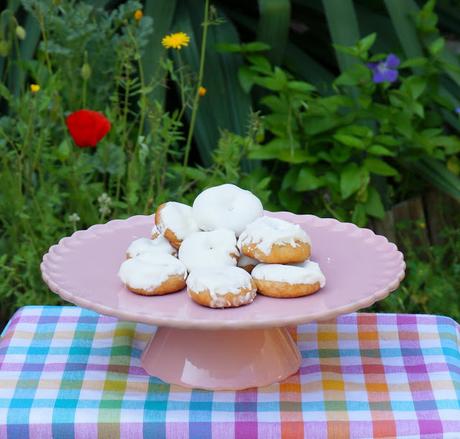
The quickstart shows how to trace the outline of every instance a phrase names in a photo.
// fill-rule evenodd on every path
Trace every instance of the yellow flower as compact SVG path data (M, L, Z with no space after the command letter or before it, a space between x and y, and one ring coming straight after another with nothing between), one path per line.
M179 49L188 46L190 39L190 38L186 33L182 32L177 32L179 33L175 33L165 36L162 40L162 44L165 48L170 49L170 48Z
M203 97L207 93L207 89L205 87L201 86L200 85L198 92L199 96Z
M40 85L36 84L31 84L30 87L30 91L35 94L36 93L40 91Z
M136 10L134 14L134 18L136 21L140 21L143 17L143 11L139 9L137 10Z

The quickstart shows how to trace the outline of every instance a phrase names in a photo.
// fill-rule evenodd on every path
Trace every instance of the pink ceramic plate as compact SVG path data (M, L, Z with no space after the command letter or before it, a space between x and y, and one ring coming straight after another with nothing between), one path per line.
M159 329L143 355L143 365L148 372L167 381L189 386L215 389L238 388L267 384L283 378L296 371L301 361L297 349L285 330L277 328L326 319L366 307L383 298L397 288L404 275L405 265L402 253L384 237L376 235L370 230L332 219L323 219L310 215L296 215L285 212L267 214L302 225L312 239L312 260L319 263L326 277L327 286L312 296L293 299L277 299L258 296L253 304L238 308L218 310L201 307L190 300L185 291L158 297L142 297L129 292L119 280L117 273L129 243L138 238L150 236L153 223L153 216L135 216L125 220L115 220L103 225L96 225L65 238L50 248L41 265L44 280L52 290L65 299L80 306L127 320L158 325ZM265 365L271 364L271 370L254 373ZM216 348L222 351L216 360Z

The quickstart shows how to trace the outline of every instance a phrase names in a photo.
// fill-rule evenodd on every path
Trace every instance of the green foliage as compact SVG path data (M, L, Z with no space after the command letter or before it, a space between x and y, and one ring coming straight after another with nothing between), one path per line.
M460 152L460 140L443 127L439 114L439 107L454 114L454 103L442 95L441 78L446 66L435 50L424 57L405 61L399 71L398 83L374 83L368 63L386 59L384 54L369 55L377 36L372 34L350 47L338 48L356 59L355 64L338 76L334 83L334 94L320 95L313 85L296 79L279 67L274 67L261 55L246 55L248 63L240 72L240 79L247 90L257 86L267 91L260 101L264 109L263 124L268 142L262 145L254 145L248 156L260 160L276 160L267 166L286 171L272 174L284 176L272 182L282 187L278 201L285 209L297 211L308 204L309 210L323 215L328 213L342 220L350 220L360 225L366 224L368 217L382 218L385 210L384 200L398 201L408 195L400 183L410 172L420 172L432 184L458 198L460 194L460 180L447 169L445 164ZM416 64L418 71L415 75L411 69Z
M264 199L269 197L270 176L259 174L248 175L242 168L242 162L248 148L255 140L259 123L257 115L253 115L244 122L250 126L238 134L221 131L208 168L182 167L186 132L184 117L192 103L197 84L194 69L186 65L176 67L172 61L166 59L157 66L158 78L168 77L177 87L182 97L176 109L167 112L156 90L163 86L157 77L147 80L144 74L142 56L152 33L152 19L146 16L139 21L134 19L134 12L142 5L137 1L128 1L109 13L84 2L23 0L24 7L35 16L43 34L36 60L23 62L20 67L31 83L40 84L40 91L33 92L24 84L16 94L4 84L0 84L0 104L9 111L0 117L0 279L0 320L7 317L15 308L28 304L51 304L59 302L58 297L50 292L42 281L39 266L43 254L62 237L94 224L138 214L151 214L158 205L168 200L189 201L206 186L231 181L252 190ZM65 119L69 113L83 107L101 111L111 122L112 128L106 137L94 148L78 148L68 134Z
M170 199L189 202L205 187L230 181L255 192L270 210L306 211L364 224L371 218L381 218L392 204L423 190L422 180L459 199L460 194L459 119L453 108L459 107L460 63L450 51L444 28L455 38L460 14L445 2L429 0L420 9L419 2L407 1L270 0L257 2L216 0L208 10L209 20L203 24L203 8L191 0L119 1L26 0L9 2L0 19L0 248L0 319L19 305L57 303L58 297L48 292L40 277L39 262L44 252L61 237L95 223L152 211L159 204ZM458 318L454 285L458 285L458 250L452 242L455 232L451 232L448 246L408 251L409 275L399 293L384 301L380 310L445 313ZM77 149L66 131L65 116L82 106L103 112L112 121L112 130L95 149ZM399 69L399 82L392 84L374 84L367 63L382 61L391 50L406 57ZM180 52L163 48L160 40L167 32L188 31L191 43ZM203 28L210 27L206 42L203 84L209 92L197 102ZM196 121L190 160L184 160L184 147L193 113ZM144 18L135 21L134 12L144 6ZM38 93L29 92L31 82L41 85ZM360 30L370 34L359 41ZM338 56L341 74L336 77ZM328 26L332 39L323 31Z
M407 264L406 277L399 289L384 300L377 303L369 310L373 312L399 312L403 311L407 313L429 313L449 316L460 322L460 303L458 299L458 285L460 285L460 233L458 229L449 228L444 231L445 244L432 246L414 246L412 240L406 240L405 244L406 250L405 258ZM424 224L408 222L400 225L400 234L408 236L410 231L421 230Z

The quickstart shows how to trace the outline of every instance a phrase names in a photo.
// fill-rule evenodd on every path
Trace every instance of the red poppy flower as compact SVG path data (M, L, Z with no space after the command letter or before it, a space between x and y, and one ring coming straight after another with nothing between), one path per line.
M96 147L97 143L108 133L111 128L110 121L101 113L94 111L82 109L71 114L67 117L66 122L69 132L77 146L82 147Z

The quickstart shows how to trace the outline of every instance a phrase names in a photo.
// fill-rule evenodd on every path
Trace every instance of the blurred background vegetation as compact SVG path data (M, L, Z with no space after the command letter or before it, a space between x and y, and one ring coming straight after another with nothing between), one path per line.
M150 214L159 203L171 199L190 202L197 192L210 185L231 182L256 192L268 210L283 210L329 216L367 226L397 242L405 250L409 273L400 290L372 308L377 311L446 314L460 320L460 241L459 237L460 153L460 11L456 0L261 0L252 2L217 0L211 3L188 0L158 0L132 1L10 0L0 17L0 320L5 322L18 306L30 304L52 304L60 301L41 281L39 266L42 255L59 238L91 224L142 213ZM77 149L67 131L64 118L81 107L103 112L113 125L110 133L93 149ZM399 58L397 81L375 82L371 65L384 67L389 53ZM164 35L183 31L191 37L189 45L179 50L167 49L160 44ZM207 92L197 100L197 90L202 84ZM204 62L204 77L199 78L200 63Z

